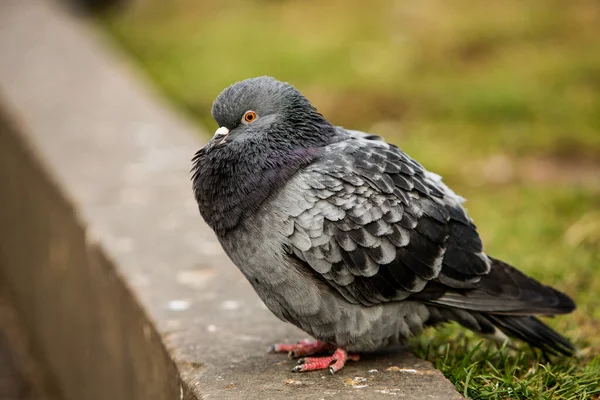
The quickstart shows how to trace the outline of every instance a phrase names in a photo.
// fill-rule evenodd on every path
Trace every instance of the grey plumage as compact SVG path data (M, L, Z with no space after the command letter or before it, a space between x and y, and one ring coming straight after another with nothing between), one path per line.
M216 121L229 132L226 137L216 137L194 157L193 188L202 216L216 232L225 251L248 279L269 309L282 320L290 322L320 340L351 351L370 350L406 341L425 327L453 320L481 334L503 337L501 333L521 339L548 352L570 354L573 348L568 341L531 315L552 315L570 312L576 307L569 297L524 275L511 266L486 255L475 226L461 205L463 200L445 185L438 176L429 172L394 145L386 143L377 136L332 126L293 86L266 77L243 81L224 90L213 105L213 115ZM254 110L259 118L251 123L243 123L244 112Z

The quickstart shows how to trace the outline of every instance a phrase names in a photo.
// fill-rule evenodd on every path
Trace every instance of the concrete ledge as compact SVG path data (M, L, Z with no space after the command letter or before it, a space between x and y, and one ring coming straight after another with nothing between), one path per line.
M191 156L201 145L190 126L171 112L118 61L91 29L62 11L56 4L39 0L3 0L0 5L0 214L0 278L5 281L40 352L49 365L66 399L198 399L210 396L221 399L333 398L388 398L394 394L406 399L444 399L461 398L447 380L429 364L406 352L366 355L360 363L351 364L335 377L317 373L291 374L293 362L280 355L267 355L265 349L274 342L304 338L305 334L271 316L236 268L226 259L212 233L201 221L192 196L189 172Z

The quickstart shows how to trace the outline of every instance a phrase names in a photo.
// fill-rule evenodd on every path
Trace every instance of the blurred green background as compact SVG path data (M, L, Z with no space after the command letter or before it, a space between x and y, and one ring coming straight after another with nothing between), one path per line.
M510 0L501 2L422 0L416 1L300 0L224 1L211 0L139 0L100 18L101 23L177 107L211 133L217 127L209 115L212 101L225 86L251 76L270 75L296 85L333 124L377 133L398 145L427 168L445 177L445 181L468 200L466 204L483 237L487 252L572 295L580 305L576 313L548 321L575 341L582 353L576 363L566 359L549 368L540 358L523 359L503 349L495 357L517 360L495 374L491 368L489 349L472 355L467 350L479 340L450 327L426 335L415 343L419 355L432 359L465 394L477 398L592 398L600 395L600 359L592 360L600 351L600 2L596 0ZM477 372L470 379L455 370Z

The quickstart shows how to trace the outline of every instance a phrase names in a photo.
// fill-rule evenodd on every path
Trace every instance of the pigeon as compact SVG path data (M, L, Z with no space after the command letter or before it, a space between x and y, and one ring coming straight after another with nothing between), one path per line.
M570 313L576 305L566 294L542 284L508 264L486 254L476 227L461 204L465 200L444 184L440 176L428 171L396 146L378 136L333 125L292 85L267 76L247 79L223 89L212 106L212 115L219 127L211 140L192 157L192 187L202 217L215 233L224 251L247 279L268 309L279 319L291 323L315 339L291 344L276 344L271 350L301 357L293 372L327 369L333 374L343 368L348 360L358 360L360 353L403 344L426 328L453 321L481 335L504 343L515 337L548 354L572 355L575 349L569 341L535 317Z

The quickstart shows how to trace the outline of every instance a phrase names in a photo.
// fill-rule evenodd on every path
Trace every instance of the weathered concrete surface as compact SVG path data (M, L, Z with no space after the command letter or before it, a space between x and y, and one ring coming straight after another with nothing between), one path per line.
M201 221L192 197L189 179L190 158L201 145L190 126L173 114L120 63L107 54L106 45L92 30L43 0L3 0L0 4L0 109L4 109L0 124L0 261L0 277L8 282L27 325L54 372L67 399L191 399L209 397L223 399L332 398L366 398L445 399L460 398L451 384L428 364L405 352L364 356L360 363L351 363L334 378L325 373L291 374L293 363L284 356L266 354L265 350L272 342L304 338L304 333L279 321L267 311L237 269L226 259L209 229Z

